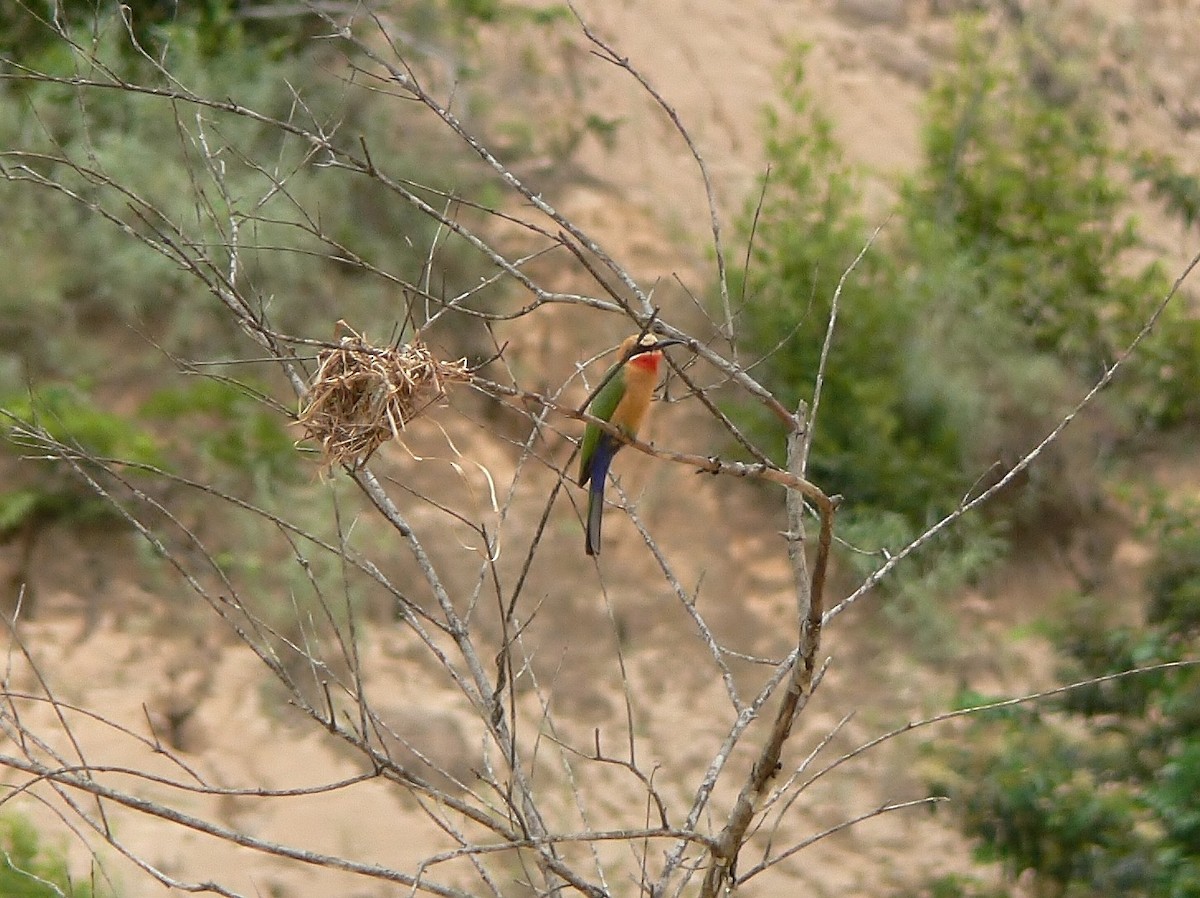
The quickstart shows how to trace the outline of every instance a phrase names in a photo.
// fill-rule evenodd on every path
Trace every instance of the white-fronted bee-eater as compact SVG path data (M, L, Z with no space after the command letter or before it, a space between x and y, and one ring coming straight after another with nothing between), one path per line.
M631 336L621 343L619 359L606 375L604 385L588 406L589 413L599 419L609 422L631 438L636 436L645 419L660 377L663 361L663 350L666 346L683 344L682 340L658 338L650 334ZM605 481L614 455L624 445L623 441L594 424L587 424L580 452L579 485L589 487L587 511L585 548L588 555L595 556L600 550Z

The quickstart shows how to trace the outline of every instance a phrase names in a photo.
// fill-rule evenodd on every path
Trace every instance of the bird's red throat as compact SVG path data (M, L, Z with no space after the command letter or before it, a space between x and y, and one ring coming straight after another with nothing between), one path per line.
M652 373L657 371L664 355L659 351L653 351L639 354L630 359L628 363L632 366L645 370Z

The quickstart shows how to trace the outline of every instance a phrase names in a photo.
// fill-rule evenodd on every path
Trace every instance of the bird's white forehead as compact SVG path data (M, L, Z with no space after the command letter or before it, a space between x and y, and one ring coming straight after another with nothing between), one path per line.
M642 336L639 340L639 346L652 346L657 342L657 338L653 334L647 333Z

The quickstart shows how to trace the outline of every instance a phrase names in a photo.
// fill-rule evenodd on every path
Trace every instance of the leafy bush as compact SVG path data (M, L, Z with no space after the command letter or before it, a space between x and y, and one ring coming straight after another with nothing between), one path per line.
M1153 195L1164 204L1166 208L1188 228L1200 226L1200 177L1182 170L1177 161L1168 156L1145 151L1136 156L1132 169L1135 179L1148 185Z
M225 471L249 477L261 492L273 491L298 481L297 460L294 436L286 431L284 414L263 403L249 385L208 378L198 378L181 387L165 387L152 394L140 407L139 416L149 421L170 425L172 456L177 462L187 460L190 471L200 467L210 480Z
M151 55L156 55L170 39L171 32L182 24L194 30L206 57L220 57L229 46L254 43L261 54L276 55L293 50L312 33L321 18L299 6L288 14L261 17L246 15L255 4L239 0L204 0L182 3L176 0L123 0L132 33L139 46ZM111 18L117 11L117 0L59 0L55 3L28 1L0 6L0 53L7 55L19 52L45 51L60 40L52 27L55 21L85 31L98 20ZM131 43L121 50L130 60L140 55Z
M1045 66L1061 81L1070 76L1030 48L1046 35L1020 29L1008 43L967 23L955 64L939 78L926 106L923 165L901 185L901 200L882 235L844 285L810 465L815 480L869 514L886 509L920 529L953 507L989 466L1014 462L1101 371L1121 353L1168 288L1158 266L1131 268L1127 255L1139 242L1135 224L1123 212L1128 198L1116 154L1085 89L1049 90ZM760 215L745 215L742 233L754 232L741 333L745 351L763 360L754 371L786 404L812 395L831 302L838 280L867 240L858 190L822 117L802 88L802 65L795 61L784 84L784 108L768 118L769 184ZM1109 406L1114 420L1159 426L1181 422L1200 409L1200 326L1172 307L1130 365ZM772 422L756 410L737 410L743 424L761 434ZM1037 491L1038 502L1071 502L1061 482ZM1085 470L1093 459L1070 457L1059 468Z
M1122 353L1169 287L1159 265L1132 266L1127 253L1141 244L1135 222L1125 211L1129 201L1122 155L1114 149L1100 114L1082 87L1071 91L1069 103L1044 84L1046 60L1032 61L1029 45L1042 36L1019 31L1011 55L1023 62L1000 63L976 27L964 30L956 69L940 81L930 96L925 131L925 166L906 186L901 218L906 222L905 269L916 273L911 285L920 292L935 284L923 307L970 302L957 316L983 324L994 345L985 362L1004 357L1053 358L1077 379L1092 380ZM1147 424L1174 424L1195 413L1200 370L1193 361L1198 331L1175 304L1116 385L1124 406ZM965 292L937 289L937 280L948 266L968 274Z
M58 852L43 846L37 832L27 820L13 813L0 817L0 892L6 898L92 898L94 891L88 882L73 882L69 875L64 857Z
M1150 595L1148 623L1165 628L1174 638L1194 640L1200 636L1200 522L1200 507L1185 504L1182 508L1173 508L1160 502L1153 507L1150 524L1152 536L1158 544L1158 558L1150 573L1147 584Z
M23 393L0 398L0 406L9 420L31 422L42 428L54 439L68 445L77 446L91 455L151 464L161 464L163 459L156 438L129 420L103 409L78 385L60 382L47 384ZM7 445L10 450L20 451L20 445L12 443L10 434Z
M947 775L933 786L956 797L964 831L977 840L980 858L1000 861L1013 877L1031 870L1039 894L1082 896L1121 895L1172 898L1200 895L1200 816L1195 799L1200 785L1200 667L1184 666L1110 680L1066 693L1059 701L1041 708L1009 708L977 716L955 746L926 746L946 767ZM1083 599L1073 620L1058 630L1056 641L1065 658L1064 678L1078 680L1195 657L1199 632L1191 601L1200 591L1200 567L1195 549L1200 545L1200 508L1156 509L1149 537L1158 547L1147 582L1150 602L1142 627L1113 626L1093 600ZM964 694L963 706L978 704L983 697Z
M1105 317L1114 308L1128 315L1147 305L1148 287L1161 285L1161 277L1149 269L1130 279L1117 267L1122 253L1136 244L1136 234L1120 210L1126 196L1113 175L1114 155L1098 115L1082 100L1065 107L1047 99L1020 68L990 62L988 42L969 29L961 42L957 66L931 93L925 128L925 167L907 188L906 220L922 223L912 243L918 261L930 261L948 252L975 273L982 303L1019 323L1018 334L1031 350L1058 352L1091 367L1114 356L1120 334ZM922 244L936 234L937 242L928 248Z
M972 517L935 539L930 551L899 568L887 582L887 601L883 608L889 632L899 633L914 656L928 662L943 663L956 660L963 647L957 636L958 623L953 606L945 601L944 596L965 585L978 582L1007 552L1008 544L1001 526ZM838 530L840 537L854 549L843 552L848 567L864 578L877 568L882 559L881 552L908 544L919 534L904 516L892 512L858 510L841 519Z
M134 422L99 408L87 394L75 385L58 383L14 396L0 397L0 447L14 455L42 453L35 442L31 444L17 430L27 423L41 428L54 440L96 457L120 459L137 463L162 465L163 461L159 443L148 431ZM0 491L0 544L22 533L33 541L42 528L64 521L76 524L116 518L116 513L106 501L92 493L64 463L56 463L48 468L36 469L36 478Z
M755 228L746 283L740 287L746 298L741 314L741 339L755 357L754 372L789 408L812 396L828 315L840 276L861 250L869 233L857 208L860 198L854 175L843 163L828 120L816 109L803 85L802 53L797 53L782 85L783 109L768 112L767 149L771 165L770 180L756 215L747 214L744 229ZM829 360L813 457L814 477L856 501L922 516L925 499L942 482L945 455L955 455L954 435L941 427L937 410L894 387L903 377L903 346L912 321L909 308L882 296L891 277L881 252L868 253L842 293L838 327ZM748 430L781 454L784 440L773 418L755 406L735 410ZM924 450L945 440L942 455Z
M108 457L173 466L226 488L250 489L255 500L281 499L297 481L296 453L282 413L245 391L202 379L184 388L159 386L175 365L149 341L182 358L244 352L247 345L196 273L145 244L169 239L213 260L207 276L220 281L231 271L232 228L237 224L237 283L252 308L280 331L330 339L340 318L377 333L405 328L404 282L422 280L450 295L479 283L483 268L456 238L438 234L437 224L369 178L327 165L304 138L269 123L130 90L92 89L19 77L0 82L0 144L7 148L0 185L0 269L0 398L17 418L35 417L54 434ZM301 47L287 23L255 23L234 0L189 4L132 3L135 31L152 45L163 70L133 49L116 4L79 1L63 5L61 20L80 47L54 37L26 6L0 14L0 52L25 69L63 78L111 79L231 101L293 125L336 134L358 153L364 141L382 169L442 206L441 189L471 195L455 168L458 157L416 126L397 136L395 106L383 93L357 88L349 68L321 42ZM36 539L36 529L49 522L79 522L104 506L60 468L40 466L0 497L4 533ZM88 383L98 395L124 396L125 414L105 412L70 382ZM32 28L45 39L11 39ZM136 350L127 352L130 331L137 332ZM130 194L157 211L147 214Z
M0 109L0 143L34 154L8 158L4 166L11 179L0 186L0 225L9 236L0 249L0 265L9 275L0 286L0 351L20 360L9 373L73 375L82 367L100 368L100 359L78 357L79 334L95 327L133 324L176 352L226 346L232 335L226 316L192 272L135 238L155 243L165 232L177 245L207 248L221 279L230 268L231 223L238 222L238 283L250 302L284 332L310 332L314 322L327 322L318 335L327 337L340 317L366 327L382 307L403 318L398 285L351 263L356 258L412 282L420 278L437 225L373 181L323 165L306 140L267 123L209 108L188 108L145 93L120 90L80 90L68 84L6 81ZM345 80L321 74L335 61L319 57L320 48L276 57L243 40L222 44L219 64L213 63L198 14L182 12L157 28L166 75L145 58L127 55L128 39L120 18L110 11L76 34L89 53L129 82L231 100L297 127L338 133L357 150L364 139L394 178L445 189L453 178L453 156L413 131L400 146L380 106L384 99ZM50 75L108 80L99 66L59 42L43 49L23 51L19 64ZM478 280L479 266L468 265L460 243L443 238L434 259L432 279L450 294ZM78 202L34 182L50 178L78 196ZM137 210L121 190L129 190L157 211L151 215ZM114 221L102 223L89 205L105 209Z

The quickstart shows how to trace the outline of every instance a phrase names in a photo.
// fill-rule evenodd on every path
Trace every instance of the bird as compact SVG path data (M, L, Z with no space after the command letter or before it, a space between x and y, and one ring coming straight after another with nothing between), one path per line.
M660 375L664 348L671 345L682 345L684 341L676 339L660 339L651 334L635 334L622 341L619 359L606 374L600 389L587 407L590 414L617 427L630 438L635 437L647 414ZM588 556L597 556L600 550L605 481L614 455L624 445L623 441L594 423L588 423L581 445L578 483L582 487L589 487L587 509L585 550Z

